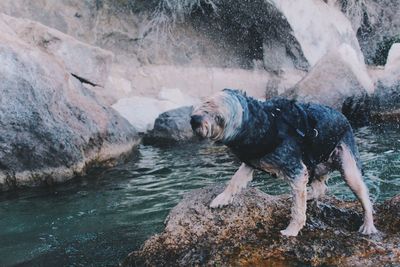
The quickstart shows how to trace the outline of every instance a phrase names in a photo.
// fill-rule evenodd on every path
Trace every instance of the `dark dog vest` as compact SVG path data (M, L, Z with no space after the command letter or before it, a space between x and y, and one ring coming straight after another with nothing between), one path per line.
M239 158L241 161L251 165L254 159L258 159L272 152L280 145L282 141L288 138L294 138L301 149L303 163L311 170L318 164L327 160L346 132L352 128L342 114L328 107L315 104L304 104L282 98L277 98L262 102L248 97L237 91L231 90L227 91L237 97L243 108L243 123L238 135L232 140L225 142Z
M278 136L283 139L290 135L295 137L302 149L302 157L305 165L312 169L318 164L327 160L344 135L350 128L349 124L344 121L337 120L333 117L330 119L335 120L334 127L335 134L325 133L329 129L325 128L326 123L320 122L318 116L318 109L310 111L310 105L314 105L314 109L318 106L314 104L300 104L295 101L293 101L282 99L279 106L274 109L271 114L274 119L277 126Z

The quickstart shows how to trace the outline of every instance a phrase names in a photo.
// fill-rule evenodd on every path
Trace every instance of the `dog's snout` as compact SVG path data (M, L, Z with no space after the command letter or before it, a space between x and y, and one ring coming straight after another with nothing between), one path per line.
M197 128L201 125L203 118L203 116L197 115L192 115L191 118L190 123L193 129Z

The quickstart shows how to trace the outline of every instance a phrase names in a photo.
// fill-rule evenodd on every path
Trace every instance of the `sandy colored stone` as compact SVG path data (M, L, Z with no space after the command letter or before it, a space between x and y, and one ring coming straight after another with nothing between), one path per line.
M324 265L345 266L389 266L400 264L400 249L399 216L400 200L399 196L375 206L377 228L382 232L371 237L360 235L357 231L362 222L362 211L358 202L348 202L328 196L318 201L308 201L307 224L297 237L285 237L280 235L279 231L287 226L289 221L291 200L289 195L274 196L266 194L255 188L246 189L236 197L231 205L222 209L209 209L208 204L224 188L218 185L189 192L180 203L172 209L165 222L165 228L163 232L148 239L140 250L129 255L121 266L296 266L300 264L316 266Z

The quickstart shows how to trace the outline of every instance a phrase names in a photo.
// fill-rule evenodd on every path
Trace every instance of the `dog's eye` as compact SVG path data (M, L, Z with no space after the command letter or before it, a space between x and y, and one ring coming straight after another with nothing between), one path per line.
M223 125L224 123L224 118L222 116L218 115L217 115L215 119L217 124L219 125Z

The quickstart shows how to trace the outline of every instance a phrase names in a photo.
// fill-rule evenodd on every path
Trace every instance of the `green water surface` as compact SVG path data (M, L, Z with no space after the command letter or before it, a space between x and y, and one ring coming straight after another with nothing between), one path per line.
M223 146L195 145L191 144L172 148L157 148L149 146L141 146L138 155L125 164L105 171L98 170L87 176L51 188L29 189L5 193L0 193L0 266L116 266L130 252L137 249L151 235L163 230L163 222L171 208L179 202L183 194L191 190L213 184L227 181L240 165ZM397 127L385 128L364 128L356 131L356 135L364 165L365 179L375 202L384 200L400 193L400 131ZM278 194L289 192L286 183L259 172L251 186L257 186L267 193ZM329 182L330 193L342 198L350 199L355 198L336 173Z

